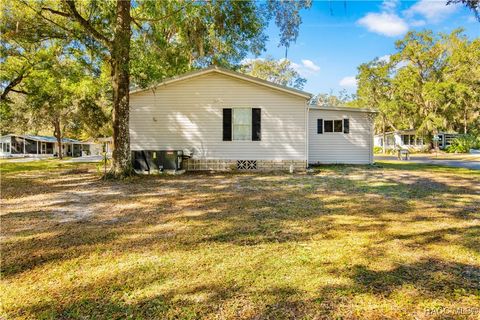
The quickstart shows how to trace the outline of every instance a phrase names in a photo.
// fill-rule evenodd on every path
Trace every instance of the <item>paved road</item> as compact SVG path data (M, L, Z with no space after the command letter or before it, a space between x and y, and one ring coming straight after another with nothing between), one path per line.
M438 159L427 157L411 157L410 160L404 161L407 162L429 164L448 166L480 170L480 155L478 156L472 156L467 159ZM396 156L375 156L374 159L379 161L382 160L398 160Z

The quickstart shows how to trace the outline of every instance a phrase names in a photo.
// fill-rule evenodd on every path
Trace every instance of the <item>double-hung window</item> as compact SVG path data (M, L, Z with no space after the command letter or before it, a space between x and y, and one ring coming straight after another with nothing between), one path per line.
M223 141L261 141L261 115L262 113L261 108L256 108L241 107L237 108L223 108Z
M252 140L252 108L233 108L233 121L232 125L233 129L233 140Z

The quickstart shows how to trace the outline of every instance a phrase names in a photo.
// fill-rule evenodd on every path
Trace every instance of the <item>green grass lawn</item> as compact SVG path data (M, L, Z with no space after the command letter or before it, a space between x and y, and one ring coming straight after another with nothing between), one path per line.
M70 158L65 158L62 160L56 158L46 159L26 162L16 162L12 159L0 159L0 174L12 173L16 173L28 171L47 171L59 169L78 169L82 167L86 168L91 166L85 166L84 163L75 163L67 162L63 161Z
M48 165L46 170L37 162L35 168L2 164L1 245L2 255L0 297L2 304L0 316L9 319L382 319L479 319L480 313L480 172L466 169L384 162L374 166L329 166L317 168L314 174L263 173L259 174L187 174L179 176L143 176L124 181L104 181L99 178L95 164Z

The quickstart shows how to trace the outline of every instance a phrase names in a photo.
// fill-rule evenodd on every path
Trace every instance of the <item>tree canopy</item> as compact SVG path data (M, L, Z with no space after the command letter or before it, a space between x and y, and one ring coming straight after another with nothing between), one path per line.
M429 140L434 134L440 131L453 131L478 134L479 129L480 99L480 39L469 40L460 29L448 34L435 34L430 31L410 32L402 39L396 42L396 52L389 57L388 61L379 59L363 64L359 67L357 96L359 105L378 108L380 115L377 119L376 128L377 132L402 129L415 129Z
M266 2L226 0L222 1L165 1L143 0L134 1L112 0L108 1L86 0L81 1L69 0L58 1L54 0L3 0L2 21L0 26L2 49L8 50L18 43L48 43L54 39L64 41L66 47L81 53L78 58L86 62L99 72L108 72L111 77L112 101L113 153L112 174L116 176L130 175L131 169L128 122L129 118L129 90L131 85L144 86L172 75L211 64L227 66L236 64L249 54L257 55L265 49L265 30L270 20L274 20L280 31L280 45L287 46L296 40L301 19L299 14L300 10L310 7L310 1L276 1L270 0ZM2 83L10 83L19 90L23 78L17 73L11 72L2 79ZM2 90L6 98L11 90ZM20 76L20 81L14 81Z
M246 74L262 79L278 84L299 89L303 89L306 82L306 79L301 76L290 61L286 59L276 60L271 57L267 57L266 59L250 59L243 63L240 68L240 71Z

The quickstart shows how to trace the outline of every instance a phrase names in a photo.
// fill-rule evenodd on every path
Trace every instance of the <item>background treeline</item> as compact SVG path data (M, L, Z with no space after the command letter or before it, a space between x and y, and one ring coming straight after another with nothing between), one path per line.
M376 133L407 129L415 129L429 141L437 132L450 131L478 136L480 132L480 38L469 40L460 29L448 34L435 34L430 31L410 32L395 44L396 52L392 55L363 64L359 67L357 97L351 104L360 107L373 107L379 111L375 124Z

